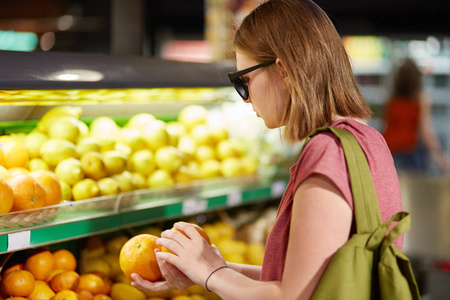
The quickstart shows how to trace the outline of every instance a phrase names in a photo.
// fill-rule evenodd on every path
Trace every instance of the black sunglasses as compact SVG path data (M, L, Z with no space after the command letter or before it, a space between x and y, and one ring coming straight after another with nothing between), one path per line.
M244 99L242 100L247 100L249 96L248 87L245 81L242 77L244 75L248 73L276 62L276 60L271 60L251 67L237 72L229 73L228 76L231 82L240 96Z

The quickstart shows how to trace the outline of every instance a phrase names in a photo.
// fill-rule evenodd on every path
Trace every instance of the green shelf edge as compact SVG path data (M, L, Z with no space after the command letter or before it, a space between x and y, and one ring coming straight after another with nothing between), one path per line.
M9 252L18 251L37 246L46 245L79 238L101 233L114 231L144 223L186 215L183 211L183 201L162 206L158 206L128 211L120 211L111 215L93 217L89 219L82 220L53 225L48 224L43 227L34 227L24 228L20 230L7 231L0 233L0 254ZM239 193L241 194L241 201L235 205L229 204L227 202L229 194L219 195L203 198L199 194L196 200L207 201L207 206L202 210L194 212L199 213L205 212L258 202L264 200L268 200L275 197L272 190L273 186L271 183L264 183L259 186L247 188L243 188ZM11 250L8 249L9 235L30 231L30 238L28 246ZM280 180L286 186L287 180Z
M39 120L25 120L23 121L14 121L0 122L0 130L1 134L22 133L22 132L27 133L31 131L37 127ZM118 126L123 127L126 123L133 115L122 115L124 116L118 115L120 116L110 116L110 118L114 120ZM160 115L155 115L156 118L165 122L176 121L178 116L175 114L162 114ZM89 126L96 117L82 117L78 118Z

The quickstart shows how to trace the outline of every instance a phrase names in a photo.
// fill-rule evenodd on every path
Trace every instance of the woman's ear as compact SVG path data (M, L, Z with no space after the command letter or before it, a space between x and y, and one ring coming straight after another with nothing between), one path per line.
M275 63L277 67L278 71L280 75L283 80L287 79L287 73L286 68L283 61L278 58L277 58Z

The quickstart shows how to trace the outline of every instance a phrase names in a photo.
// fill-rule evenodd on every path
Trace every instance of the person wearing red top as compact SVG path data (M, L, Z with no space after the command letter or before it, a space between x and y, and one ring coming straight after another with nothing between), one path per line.
M422 73L416 64L414 60L407 58L398 69L394 77L394 85L393 92L385 108L383 135L392 153L397 170L402 170L418 172L426 172L428 165L427 154L429 154L442 173L447 172L449 167L448 161L445 153L442 149L434 129L431 118L431 110L429 100L423 89L422 77Z
M245 18L235 34L233 45L236 54L237 72L229 74L230 80L243 100L253 107L257 117L262 118L268 128L283 128L284 139L289 142L300 142L314 130L323 126L334 126L346 129L353 133L365 153L372 176L383 220L401 209L399 183L391 154L382 135L363 121L371 117L370 107L363 97L354 76L350 62L339 35L325 12L310 0L269 0L260 5ZM353 198L343 151L337 138L329 133L320 133L312 138L302 151L298 161L291 169L291 177L280 204L275 224L267 240L263 267L225 262L218 249L208 244L191 224L180 222L175 223L174 227L184 232L186 236L174 230L164 231L156 242L176 253L155 251L164 280L153 282L145 281L137 274L133 274L133 285L141 289L157 291L169 289L183 289L193 284L197 284L217 294L223 299L310 299L329 262L338 249L345 244L354 232ZM395 244L401 248L401 238Z

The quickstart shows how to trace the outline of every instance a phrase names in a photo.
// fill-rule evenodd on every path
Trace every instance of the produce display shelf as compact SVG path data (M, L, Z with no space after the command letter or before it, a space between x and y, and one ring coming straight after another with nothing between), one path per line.
M33 226L8 228L0 229L0 254L71 240L153 222L184 216L192 215L264 201L281 197L287 183L287 178L283 176L270 179L250 176L231 179L216 180L195 183L170 189L150 190L142 190L120 194L116 196L102 197L72 202L65 202L57 205L58 213L54 220L44 222Z

